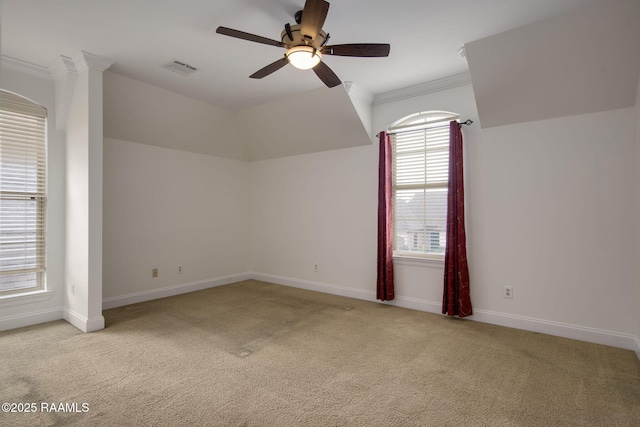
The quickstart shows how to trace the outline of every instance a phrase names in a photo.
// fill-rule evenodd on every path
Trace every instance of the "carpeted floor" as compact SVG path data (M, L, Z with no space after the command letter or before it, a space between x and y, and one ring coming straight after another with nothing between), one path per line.
M36 413L0 413L1 426L460 426L640 426L640 362L631 351L430 314L373 303L253 281L244 282L105 311L107 328L88 335L61 321L0 333L0 402L36 403ZM71 413L62 412L59 403L68 404ZM43 413L42 403L50 408Z

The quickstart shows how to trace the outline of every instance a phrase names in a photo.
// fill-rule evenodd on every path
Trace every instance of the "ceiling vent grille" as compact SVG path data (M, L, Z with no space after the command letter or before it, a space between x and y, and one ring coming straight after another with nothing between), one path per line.
M186 76L191 74L198 70L197 68L184 62L176 60L163 65L162 67L180 75Z

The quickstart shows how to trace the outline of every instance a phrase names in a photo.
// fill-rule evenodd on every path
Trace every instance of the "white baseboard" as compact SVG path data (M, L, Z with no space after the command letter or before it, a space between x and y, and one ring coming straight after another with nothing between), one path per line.
M634 351L640 356L640 340L633 335L562 323L478 309L474 309L474 315L465 318L465 319L551 335L622 348ZM322 283L296 279L254 272L251 276L252 279L293 287L370 301L409 309L438 314L442 314L442 301L438 302L403 296L396 296L394 300L384 302L376 300L376 292Z
M502 313L494 312L488 310L474 309L474 315L467 318L471 320L535 332L599 344L622 348L635 351L637 346L636 339L633 335L611 331L557 322Z
M262 273L257 273L253 272L249 275L251 279L276 284L303 289L325 293L369 301L376 301L376 294L373 292L352 288L305 280L289 278L285 277Z
M40 311L23 313L16 315L4 317L0 317L0 331L9 330L57 320L63 319L63 306Z
M229 284L245 280L251 279L251 273L242 273L238 274L175 285L162 288L128 294L121 296L107 298L103 299L103 310L124 306L156 299L163 298L210 288Z
M64 308L63 316L65 320L80 330L86 333L104 329L105 325L105 318L101 315L88 318L68 308Z
M409 297L396 296L395 300L387 301L380 301L376 299L376 293L372 291L367 291L359 289L327 284L319 282L288 278L284 277L261 273L253 273L251 279L287 286L314 291L326 293L384 304L433 313L441 313L441 303Z

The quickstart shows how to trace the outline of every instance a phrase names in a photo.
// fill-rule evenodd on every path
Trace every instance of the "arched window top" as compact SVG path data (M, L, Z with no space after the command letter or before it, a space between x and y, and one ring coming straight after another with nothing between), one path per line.
M404 117L393 123L388 127L388 131L392 133L401 130L408 130L426 128L438 123L447 122L459 119L459 114L446 111L426 111L412 114Z
M47 112L46 108L25 97L4 90L0 90L0 105L3 110L15 113L42 118L47 118Z
M402 256L437 259L442 261L446 245L447 199L448 195L449 147L449 122L460 119L458 114L445 111L426 111L407 116L393 123L388 129L391 141L392 177L394 248L394 256Z

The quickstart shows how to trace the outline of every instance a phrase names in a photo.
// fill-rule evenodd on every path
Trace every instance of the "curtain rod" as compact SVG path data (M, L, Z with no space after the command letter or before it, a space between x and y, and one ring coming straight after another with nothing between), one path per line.
M458 122L459 126L463 125L470 126L474 123L472 120L468 119L467 120L462 122ZM427 130L440 128L449 126L448 122L447 124L443 125L425 128L424 128L418 130ZM415 132L415 130L407 130L405 131L389 132L389 134L397 134L409 132ZM376 133L376 137L379 137L380 133Z

